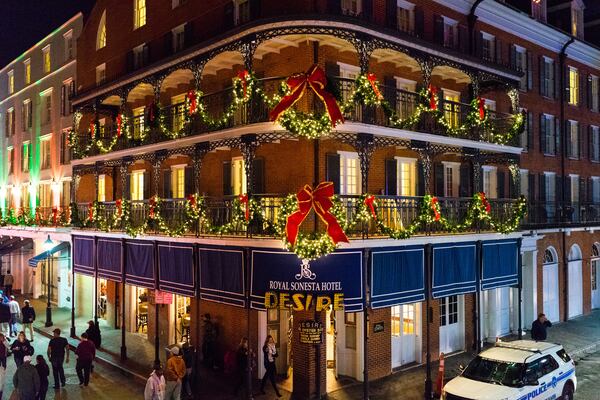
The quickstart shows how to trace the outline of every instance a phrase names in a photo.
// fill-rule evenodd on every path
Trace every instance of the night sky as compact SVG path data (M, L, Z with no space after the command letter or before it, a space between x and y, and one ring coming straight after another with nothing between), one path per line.
M87 15L95 2L95 0L0 0L0 67L2 67L35 44L80 11Z

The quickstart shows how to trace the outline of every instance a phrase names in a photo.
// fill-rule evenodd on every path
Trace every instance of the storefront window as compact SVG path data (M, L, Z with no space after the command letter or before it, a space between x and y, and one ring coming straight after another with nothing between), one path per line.
M176 295L174 305L175 303L175 342L181 341L181 342L185 341L189 342L190 336L190 316L191 300L189 297Z
M401 326L400 324L401 320L401 306L394 306L391 311L392 315L391 316L391 332L392 336L400 336Z
M106 279L98 279L98 307L99 317L106 320L107 302L107 283Z
M345 313L345 322L346 326L345 333L346 333L345 338L345 347L349 349L356 349L356 313Z
M135 287L136 301L136 331L142 333L145 331L147 334L148 326L148 290L143 288Z

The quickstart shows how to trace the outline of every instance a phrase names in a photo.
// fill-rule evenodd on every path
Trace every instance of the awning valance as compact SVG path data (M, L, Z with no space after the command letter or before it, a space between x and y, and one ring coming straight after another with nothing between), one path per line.
M502 241L484 242L482 250L483 266L481 281L481 290L487 290L501 287L512 286L516 286L519 282L518 259L518 243L515 239Z
M107 279L117 282L122 282L122 273L123 269L122 264L122 241L119 239L104 238L100 237L97 240L96 259L98 276Z
M191 244L172 242L158 242L159 283L159 289L163 291L172 292L180 295L193 297L195 294L194 253L194 246Z
M201 299L242 307L246 307L245 288L245 272L244 253L242 249L234 248L198 247L199 269L199 291Z
M95 253L94 242L94 238L85 236L73 236L73 271L76 273L92 276L95 274L94 257Z
M439 244L433 246L432 297L437 299L453 295L457 295L475 292L477 289L477 278L476 247L476 243L459 243L455 244Z
M33 257L29 259L28 263L30 267L37 267L38 263L45 260L52 255L56 253L70 248L70 242L61 242L48 251L44 251Z
M133 240L128 240L125 245L126 257L126 283L128 284L151 289L156 289L154 273L154 264L155 260L154 249L154 243L149 241Z

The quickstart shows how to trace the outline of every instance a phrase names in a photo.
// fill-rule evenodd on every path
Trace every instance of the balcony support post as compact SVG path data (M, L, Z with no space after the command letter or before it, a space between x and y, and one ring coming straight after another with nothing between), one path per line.
M483 191L482 170L482 156L478 149L471 149L472 163L473 172L472 177L473 181L472 186L473 193L478 193Z
M133 162L132 159L128 158L123 158L119 167L119 169L121 182L122 200L130 200L130 193L127 189L127 179L128 169L129 165Z
M254 54L258 46L259 42L255 36L252 36L249 40L242 44L240 50L242 54L244 61L244 66L247 71L252 71Z
M165 160L167 156L166 151L162 150L158 150L160 151L155 152L152 162L152 169L153 191L153 195L159 196L160 184L160 174L163 161Z
M361 188L362 194L366 194L368 191L368 178L370 167L371 158L376 147L373 134L359 133L356 138L356 143L355 141L354 146L358 153L360 165L361 175Z
M79 183L81 176L78 168L73 168L72 177L72 181L70 189L70 202L72 203L76 203L76 195ZM78 211L76 210L71 210L72 213Z
M99 179L100 171L101 171L103 167L102 162L96 162L94 168L94 201L98 201L99 195Z
M426 88L428 87L431 81L432 71L435 65L434 64L431 60L427 59L425 59L417 58L417 61L421 69L421 71L423 82L423 87Z
M517 197L521 195L520 190L520 173L519 164L514 160L510 160L508 168L512 178L512 186L510 189L510 193L515 194L511 197Z
M354 43L355 47L359 56L359 64L362 75L369 72L371 55L375 48L374 43L366 37L360 35L356 37Z
M253 165L258 145L257 135L253 134L242 135L241 139L240 148L243 158L245 170L247 186L247 193L250 197L254 190L254 174Z
M421 141L412 140L411 143L411 148L418 153L419 159L419 165L422 169L423 185L423 193L418 193L418 195L429 195L432 193L431 189L433 185L432 178L432 171L434 151L428 143Z
M511 111L513 114L518 112L519 110L519 91L516 87L512 87L508 89L507 94L509 96L511 103Z
M200 173L204 156L208 153L209 149L209 142L203 142L195 145L192 160L193 171L194 185L194 191L195 195L200 193Z

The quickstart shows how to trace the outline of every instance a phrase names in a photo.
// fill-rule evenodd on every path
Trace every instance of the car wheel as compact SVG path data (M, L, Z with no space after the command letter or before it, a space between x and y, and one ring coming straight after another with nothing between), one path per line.
M573 400L573 388L572 384L568 383L563 387L562 395L561 397L562 399L563 400Z

